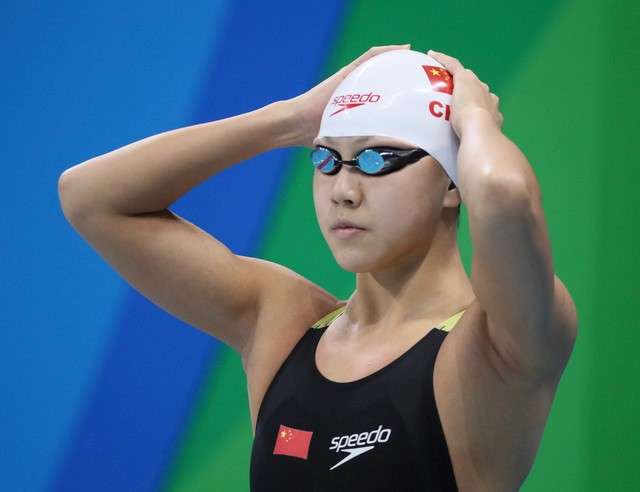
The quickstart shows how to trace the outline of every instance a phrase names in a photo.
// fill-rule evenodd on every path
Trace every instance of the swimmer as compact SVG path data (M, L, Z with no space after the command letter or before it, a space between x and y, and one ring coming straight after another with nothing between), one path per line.
M574 301L554 271L539 184L525 154L501 131L503 120L497 95L458 59L441 53L412 51L407 44L372 48L306 93L237 116L160 133L69 168L59 178L59 196L65 217L90 245L139 292L168 312L228 345L240 355L245 373L254 435L250 474L251 490L518 491L533 464L558 384L574 345L578 325ZM186 192L222 170L271 149L290 147L309 147L315 211L321 233L340 267L355 274L356 289L343 301L284 265L232 253L225 245L168 208ZM473 254L471 278L464 270L457 244L458 217L461 203L467 208Z

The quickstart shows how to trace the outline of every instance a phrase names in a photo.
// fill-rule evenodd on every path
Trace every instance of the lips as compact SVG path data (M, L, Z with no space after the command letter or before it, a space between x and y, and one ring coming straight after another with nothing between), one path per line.
M365 228L357 224L350 221L344 220L340 220L333 224L334 225L330 228L333 229L349 229L351 228L364 230Z

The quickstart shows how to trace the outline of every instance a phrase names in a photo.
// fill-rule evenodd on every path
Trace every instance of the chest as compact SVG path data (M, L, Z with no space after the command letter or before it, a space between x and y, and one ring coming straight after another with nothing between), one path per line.
M339 383L346 383L361 380L379 372L405 356L409 356L413 348L426 337L431 328L426 330L423 325L418 327L406 327L396 330L393 336L372 336L364 340L348 340L344 337L327 330L321 337L312 356L312 360L318 372L327 380Z
M443 443L441 455L448 456L460 485L477 485L484 480L491 486L511 490L522 480L532 465L549 410L549 394L544 389L511 384L502 379L491 359L489 347L482 335L482 324L471 325L469 319L448 334L436 328L426 329L422 326L406 326L391 339L372 339L370 343L349 343L340 337L338 331L332 333L327 330L319 339L312 357L312 362L321 378L333 383L349 383L366 381L385 375L389 376L389 387L396 385L409 391L423 391L420 403L414 401L400 412L410 416L408 408L421 408L411 418L417 421L430 421L429 426L421 428L428 434L436 429ZM423 379L416 379L417 373L422 373Z
M454 490L434 484L446 483L451 486L453 478L445 443L435 409L431 380L433 360L444 333L428 332L404 352L401 346L371 359L359 357L353 365L341 365L349 380L337 381L342 373L330 373L336 380L327 378L316 364L315 357L322 331L309 332L294 350L274 379L262 403L252 453L252 482L269 484L270 490L283 490L285 478L299 475L321 490L419 490ZM337 354L346 357L354 353L347 350ZM362 360L373 360L373 365L365 365ZM349 370L354 367L364 372L356 373ZM320 362L331 362L330 358Z

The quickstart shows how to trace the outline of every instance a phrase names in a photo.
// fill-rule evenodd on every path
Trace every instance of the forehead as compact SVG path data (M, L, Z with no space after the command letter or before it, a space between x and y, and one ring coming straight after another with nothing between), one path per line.
M324 145L328 147L335 148L351 149L360 148L367 146L378 146L385 145L410 148L414 146L411 143L392 137L377 135L368 135L366 136L355 136L333 137L326 136L322 137L317 137L313 142L314 145Z

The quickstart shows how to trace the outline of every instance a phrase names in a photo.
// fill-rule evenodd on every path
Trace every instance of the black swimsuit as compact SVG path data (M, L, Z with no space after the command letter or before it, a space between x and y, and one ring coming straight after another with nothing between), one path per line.
M438 327L433 328L406 352L383 368L359 380L343 383L331 381L319 372L315 363L315 351L320 338L333 319L342 313L346 306L342 306L320 320L302 336L274 377L262 401L258 415L251 457L250 483L252 492L273 491L287 492L292 491L457 491L448 450L434 398L433 371L436 355L445 337L464 311L457 313Z

